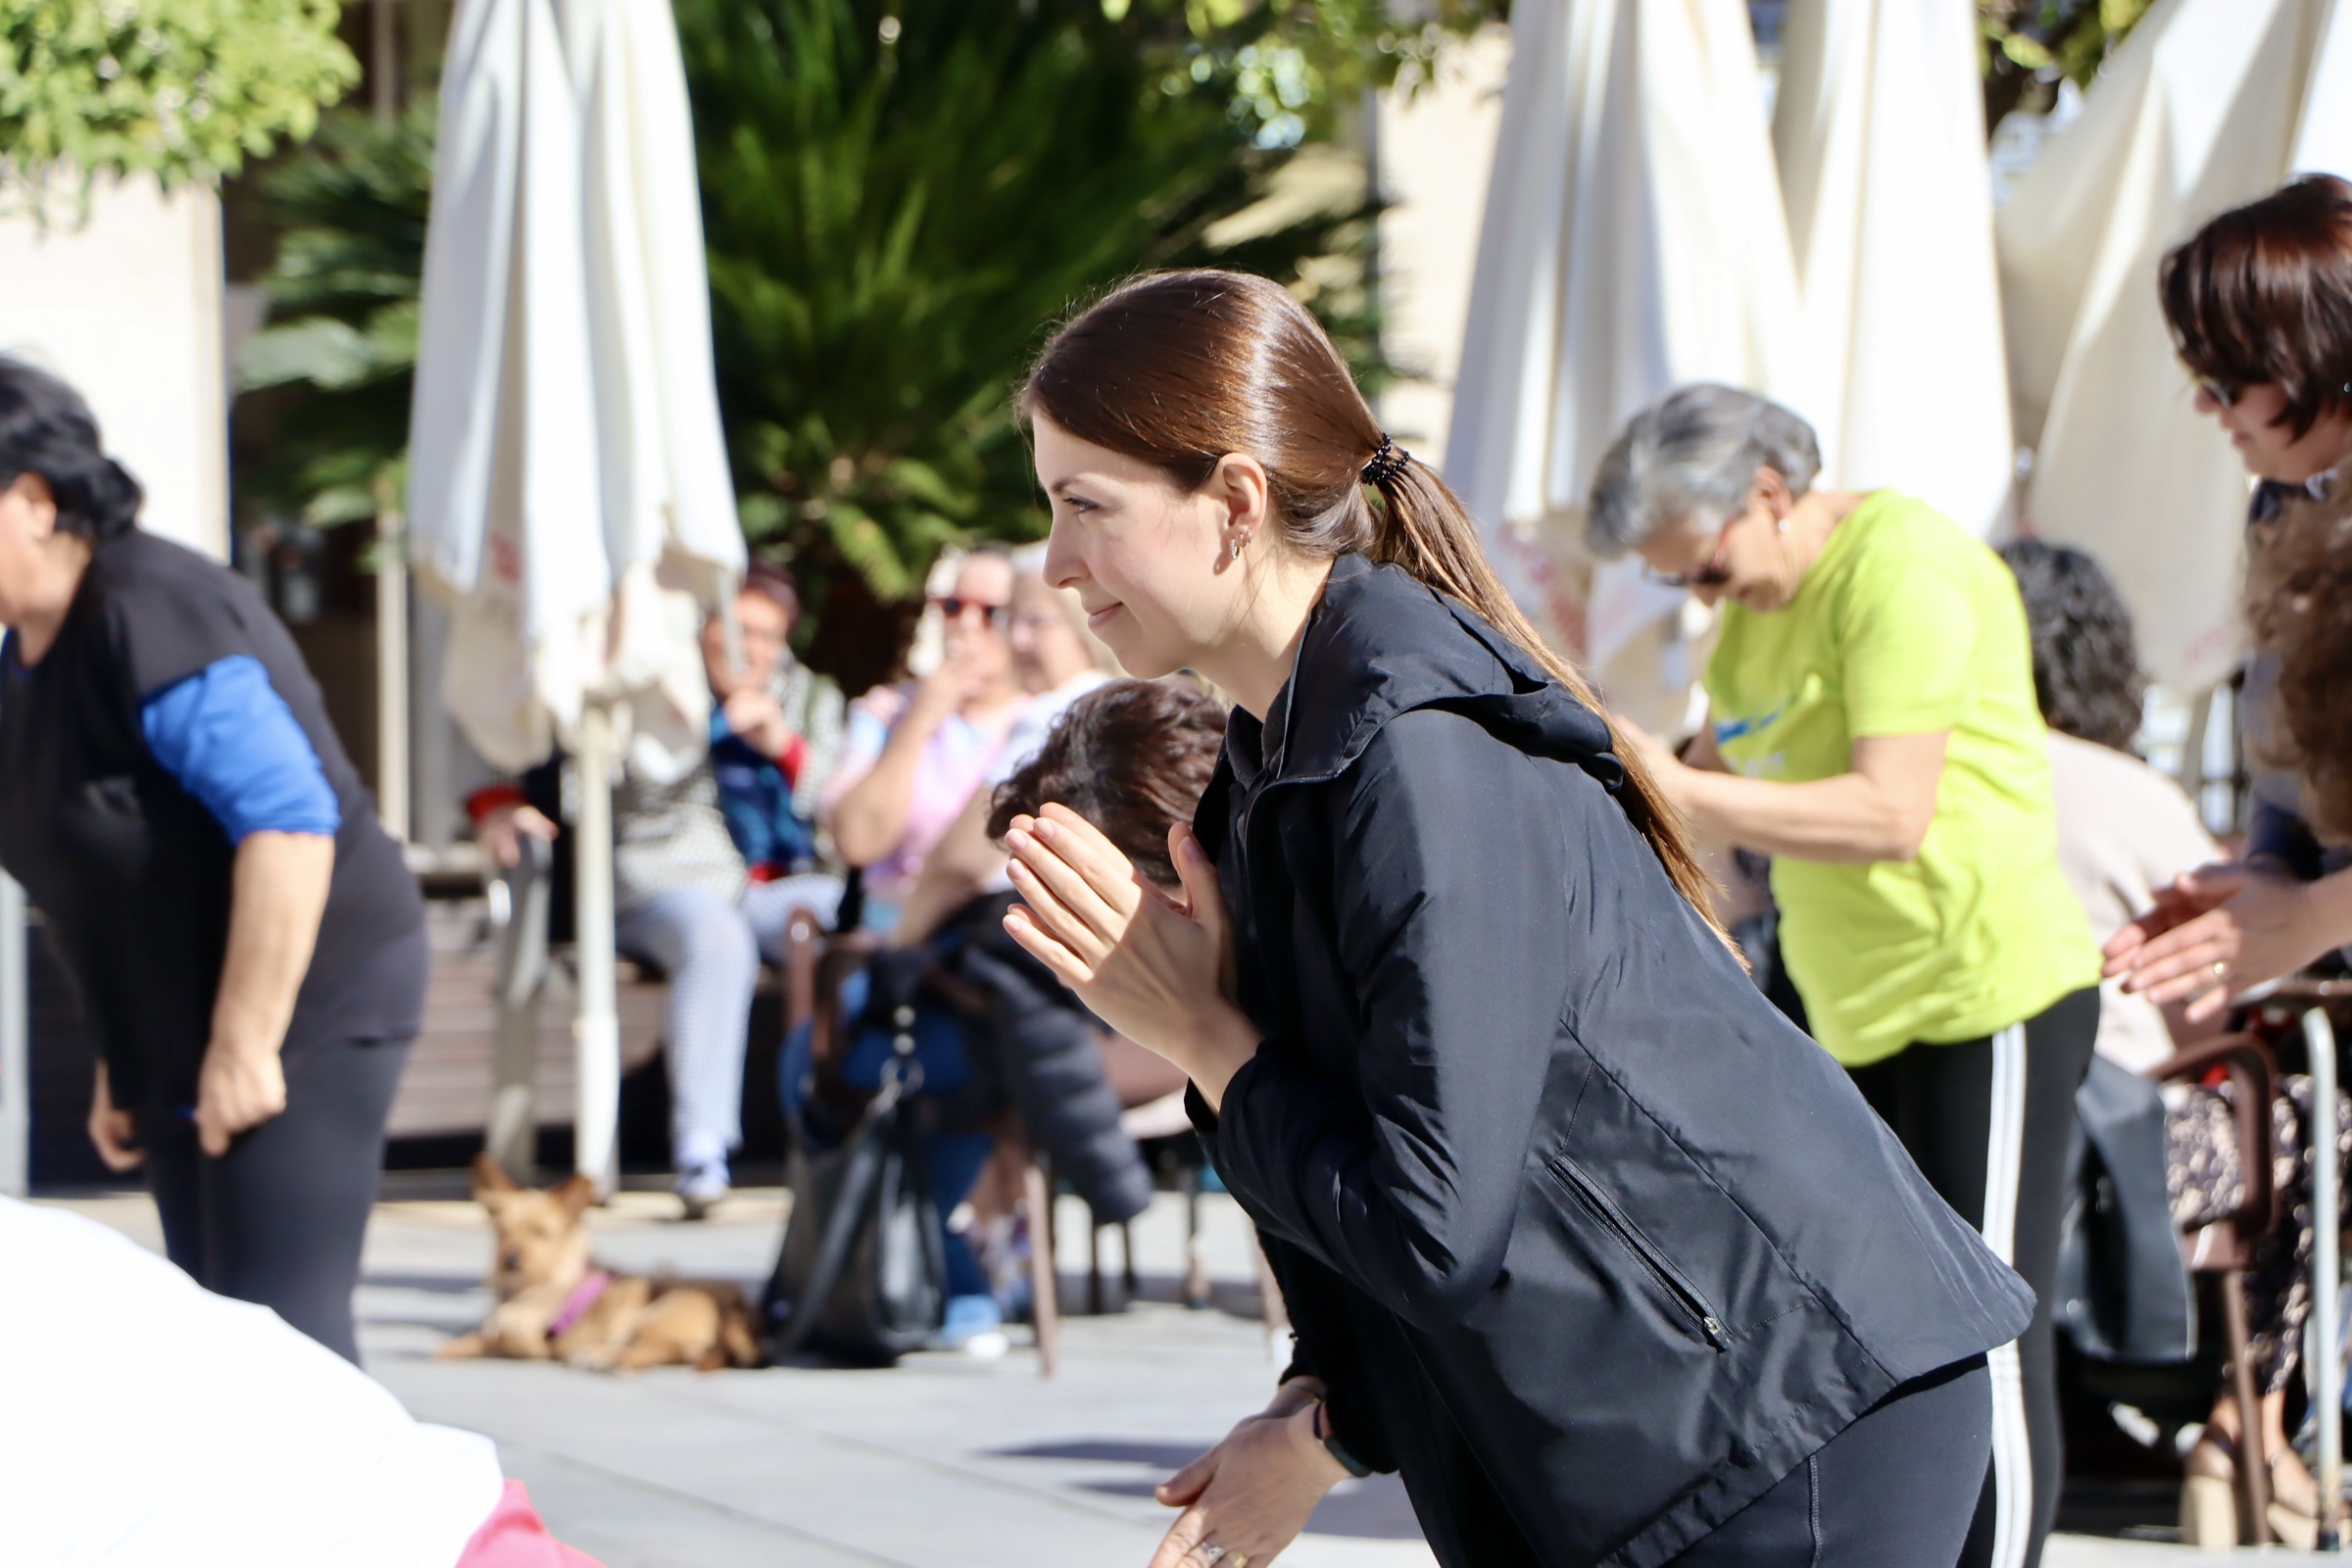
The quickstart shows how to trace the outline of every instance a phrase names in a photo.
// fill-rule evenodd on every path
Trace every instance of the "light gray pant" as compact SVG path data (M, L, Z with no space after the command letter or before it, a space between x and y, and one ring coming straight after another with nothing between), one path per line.
M800 877L749 887L738 904L706 887L670 889L622 913L615 924L618 951L659 965L667 978L663 1045L672 1095L672 1160L680 1169L720 1160L741 1141L740 1110L750 1010L762 956L779 960L787 917L794 907L813 907L828 923L841 896L838 879Z

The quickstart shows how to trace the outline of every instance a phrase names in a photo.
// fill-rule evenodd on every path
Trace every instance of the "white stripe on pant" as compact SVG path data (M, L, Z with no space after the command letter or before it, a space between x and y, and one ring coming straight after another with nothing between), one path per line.
M1995 1492L1993 1568L2023 1568L2032 1537L2034 1480L2019 1346L2014 1341L1988 1351L1993 1406L1991 1460ZM2004 1263L2015 1262L2016 1213L2024 1133L2027 1073L2025 1026L2021 1021L1992 1036L1992 1070L1982 1235Z

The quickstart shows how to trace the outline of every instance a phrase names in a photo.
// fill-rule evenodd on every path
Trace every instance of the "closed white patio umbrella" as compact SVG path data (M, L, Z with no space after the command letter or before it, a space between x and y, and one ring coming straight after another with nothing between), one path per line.
M1685 596L1648 586L1628 563L1598 569L1586 608L1554 568L1577 555L1587 494L1600 456L1630 416L1679 384L1710 379L1753 388L1805 407L1795 289L1749 22L1739 0L1520 0L1512 19L1513 48L1446 450L1446 477L1481 520L1506 581L1540 624L1580 644L1598 678L1635 637L1680 606Z
M2236 600L2248 477L2225 436L2192 409L2193 391L2174 353L2155 294L2159 257L2219 212L2265 194L2297 172L2352 172L2352 7L2322 0L2159 0L2086 92L2081 116L2047 145L1996 217L2016 432L2035 453L2024 518L2036 533L2094 552L2114 576L2133 612L2144 660L2160 681L2186 694L2225 678L2243 652Z
M1961 0L1792 0L1785 19L1773 133L1807 339L1821 371L1815 421L1824 446L1825 481L1848 489L1897 488L1926 500L1981 535L2007 512L2014 461L1996 275L1975 10Z
M501 767L527 768L560 744L572 755L580 788L576 832L580 1072L575 1163L608 1190L614 1174L618 1044L613 989L611 783L619 760L653 778L675 777L699 761L710 709L695 639L702 606L721 604L745 561L712 389L708 296L691 132L674 31L666 0L463 0L445 71L412 432L411 554L422 577L454 607L444 703L482 755Z

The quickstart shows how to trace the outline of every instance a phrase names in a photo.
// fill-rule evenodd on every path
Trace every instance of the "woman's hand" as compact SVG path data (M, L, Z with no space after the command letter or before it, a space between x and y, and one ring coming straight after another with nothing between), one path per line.
M764 689L745 686L726 696L722 704L723 716L730 730L763 756L773 760L781 757L791 744L793 734L780 704Z
M2290 973L2319 957L2333 944L2311 895L2313 886L2246 865L2214 865L2180 875L2171 887L2158 891L2156 906L2117 932L2105 945L2105 976L2123 975L2125 991L2146 995L2161 1006L2188 1001L2184 1015L2192 1024L2217 1016L2236 993Z
M200 1072L195 1120L204 1152L216 1158L225 1155L234 1137L283 1112L286 1104L286 1088L279 1053L275 1046L240 1046L217 1037L207 1049Z
M510 802L491 808L476 823L476 841L497 865L510 869L520 863L522 839L527 836L551 844L559 834L558 825L533 806Z
M136 1118L131 1112L117 1108L112 1101L109 1074L106 1064L101 1060L96 1069L92 1102L87 1125L88 1134L103 1163L113 1172L124 1173L136 1168L143 1162L144 1152L131 1145L137 1134Z
M1242 1421L1223 1441L1157 1488L1156 1496L1163 1504L1184 1509L1152 1560L1149 1568L1265 1568L1303 1529L1323 1495L1348 1474L1312 1433L1317 1404L1311 1400L1281 1415L1270 1411Z
M1171 828L1171 853L1186 894L1183 904L1144 882L1119 851L1086 819L1056 804L1044 807L1042 817L1017 816L1005 839L1011 878L1026 903L1005 915L1005 930L1063 980L1106 1024L1183 1068L1213 1106L1220 1103L1225 1085L1257 1051L1257 1031L1227 996L1231 941L1216 873L1188 827Z

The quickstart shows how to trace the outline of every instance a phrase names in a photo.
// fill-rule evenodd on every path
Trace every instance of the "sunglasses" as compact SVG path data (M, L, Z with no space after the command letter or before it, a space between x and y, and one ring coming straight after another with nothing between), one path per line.
M1009 606L953 596L935 597L931 602L948 620L960 620L967 610L980 611L993 627L1003 628L1009 614Z
M1717 537L1715 549L1705 564L1690 572L1661 572L1645 564L1642 568L1645 579L1655 585L1676 590L1722 586L1730 581L1732 575L1727 557L1729 531L1740 519L1736 516L1727 520Z
M2223 409L2233 409L2244 393L2244 386L2213 377L2201 377L2194 380L2195 389L2209 397Z

